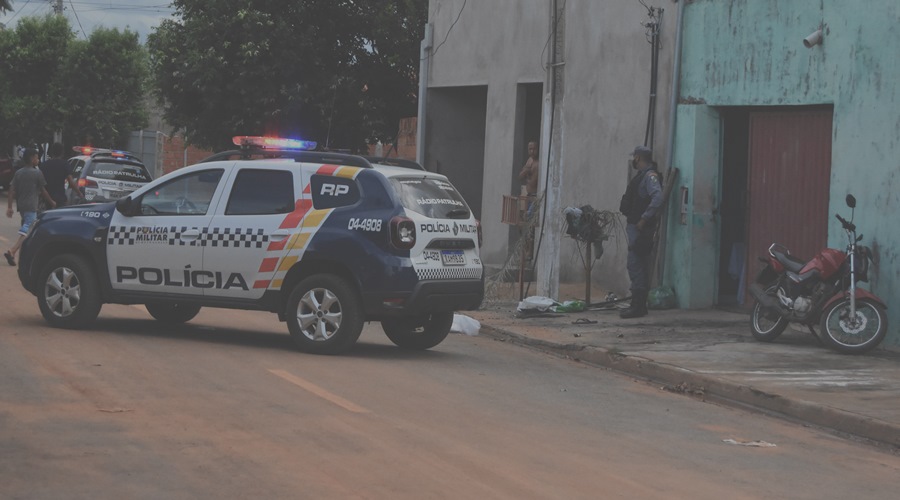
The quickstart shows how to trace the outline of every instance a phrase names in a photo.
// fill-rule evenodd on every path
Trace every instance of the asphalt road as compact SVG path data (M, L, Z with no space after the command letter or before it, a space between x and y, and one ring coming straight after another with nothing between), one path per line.
M758 414L697 401L606 371L484 338L454 334L431 352L405 352L388 343L377 324L367 326L355 351L338 357L306 355L295 351L283 323L267 313L207 309L187 325L165 330L140 306L105 306L92 330L72 331L49 328L41 318L34 298L20 288L12 267L2 266L0 277L0 498L167 498L895 498L900 456L816 430ZM0 246L6 247L16 230L8 219L0 225Z

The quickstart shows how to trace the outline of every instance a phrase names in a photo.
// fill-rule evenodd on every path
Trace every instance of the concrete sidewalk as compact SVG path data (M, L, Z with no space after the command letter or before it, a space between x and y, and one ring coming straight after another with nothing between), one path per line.
M795 330L792 325L775 343L759 343L750 335L749 315L717 310L677 310L651 311L647 317L628 320L620 319L616 309L516 317L517 301L485 305L481 310L464 313L482 322L481 334L615 370L661 384L665 389L706 399L741 403L796 420L864 438L900 448L900 351L878 349L862 356L842 355L827 349L807 330Z

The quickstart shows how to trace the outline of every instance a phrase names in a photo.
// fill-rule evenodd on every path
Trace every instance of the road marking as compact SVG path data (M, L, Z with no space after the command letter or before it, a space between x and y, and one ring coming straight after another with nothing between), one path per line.
M312 394L343 408L348 411L355 413L371 413L370 410L357 405L330 392L310 382L283 370L276 370L270 369L269 372L302 388Z

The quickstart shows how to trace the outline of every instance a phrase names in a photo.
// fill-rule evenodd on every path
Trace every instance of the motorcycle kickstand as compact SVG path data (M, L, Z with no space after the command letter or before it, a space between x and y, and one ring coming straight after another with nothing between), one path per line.
M810 332L816 339L820 346L824 346L824 343L817 332L816 332L812 324L808 324L805 326L807 326Z

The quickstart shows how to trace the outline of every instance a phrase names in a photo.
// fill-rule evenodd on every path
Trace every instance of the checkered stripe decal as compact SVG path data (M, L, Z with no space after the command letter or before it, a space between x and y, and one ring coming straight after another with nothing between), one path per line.
M118 245L132 245L135 243L137 230L139 228L133 227L122 228L124 227L110 226L108 233L107 244L111 246Z
M419 280L434 280L457 279L480 279L482 275L482 268L426 268L424 269L417 269L416 272Z
M225 247L262 248L268 241L268 236L263 234L264 229L240 228L212 228L203 232L201 245L215 247L220 246Z
M144 232L145 228L110 226L107 241L108 246L123 245L133 245L138 242L158 243L183 246L187 245L194 246L198 245L203 246L231 248L262 248L268 244L269 239L262 228L203 228L199 237L194 240L186 241L181 239L181 234L191 228L184 226L172 226L161 228L149 228L160 232Z

